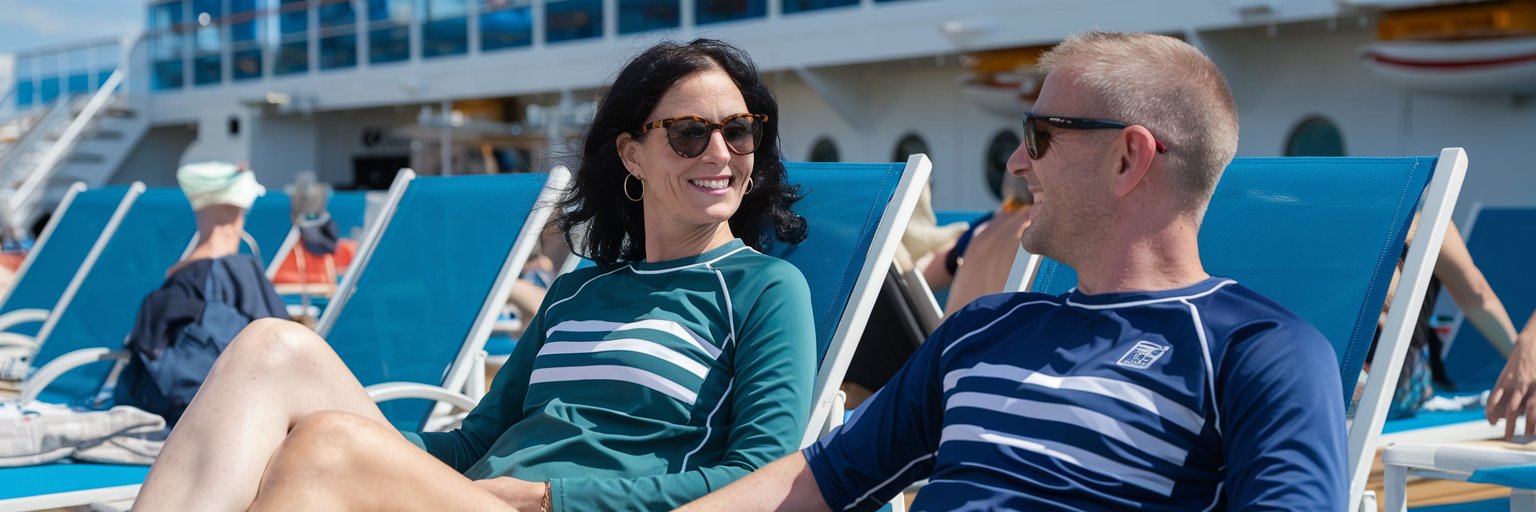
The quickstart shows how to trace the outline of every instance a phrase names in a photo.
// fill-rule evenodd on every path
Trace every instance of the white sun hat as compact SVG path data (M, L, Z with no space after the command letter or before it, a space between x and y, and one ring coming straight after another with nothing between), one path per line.
M256 197L264 195L267 190L255 180L254 173L228 162L211 161L186 164L177 171L177 180L182 190L187 197L194 211L213 205L223 204L249 209Z

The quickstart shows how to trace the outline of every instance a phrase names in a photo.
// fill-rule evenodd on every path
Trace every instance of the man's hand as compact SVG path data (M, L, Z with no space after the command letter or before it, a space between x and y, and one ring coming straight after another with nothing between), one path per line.
M546 483L525 481L510 477L498 477L485 480L478 480L474 483L521 511L541 511Z
M1532 314L1532 321L1528 322L1524 333L1522 333L1511 352L1510 357L1490 394L1485 414L1491 425L1502 419L1506 420L1505 439L1512 439L1515 433L1515 424L1517 419L1524 416L1526 420L1524 436L1536 435L1536 327L1530 323L1536 321L1536 314Z

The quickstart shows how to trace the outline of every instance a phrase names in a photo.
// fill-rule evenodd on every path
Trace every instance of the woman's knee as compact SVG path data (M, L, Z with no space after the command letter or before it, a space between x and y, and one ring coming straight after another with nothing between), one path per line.
M260 365L279 370L292 367L294 362L314 361L316 355L330 351L329 346L320 337L303 325L290 321L272 318L263 318L252 321L232 341L219 361L231 360L230 365L237 361L242 365Z
M367 456L372 453L369 447L375 445L383 427L373 420L356 414L333 411L322 411L308 415L296 424L280 446L273 462L276 467L281 468L291 465L327 475L345 475L357 470Z

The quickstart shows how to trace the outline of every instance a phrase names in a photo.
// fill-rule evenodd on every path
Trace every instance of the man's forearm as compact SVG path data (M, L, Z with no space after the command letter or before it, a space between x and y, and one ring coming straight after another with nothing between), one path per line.
M804 510L826 511L830 510L822 497L819 488L803 454L795 452L768 465L725 487L679 509L683 511L736 510Z

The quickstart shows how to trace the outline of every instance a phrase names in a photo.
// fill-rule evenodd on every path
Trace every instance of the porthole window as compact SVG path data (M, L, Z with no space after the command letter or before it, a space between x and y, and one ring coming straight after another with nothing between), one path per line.
M1334 123L1323 117L1310 117L1300 122L1292 131L1287 140L1284 155L1289 156L1345 156L1345 150L1341 132Z
M909 156L920 153L928 155L931 161L932 155L926 142L918 135L914 133L909 133L898 140L894 150L892 161L899 162L903 162L907 160Z
M810 152L808 160L812 162L837 162L841 161L838 149L835 143L829 137L822 137L815 142Z
M999 200L1003 199L1002 187L1003 179L1007 172L1007 163L1012 154L1018 147L1021 140L1019 136L1010 130L1002 130L991 139L986 151L984 172L988 190Z

